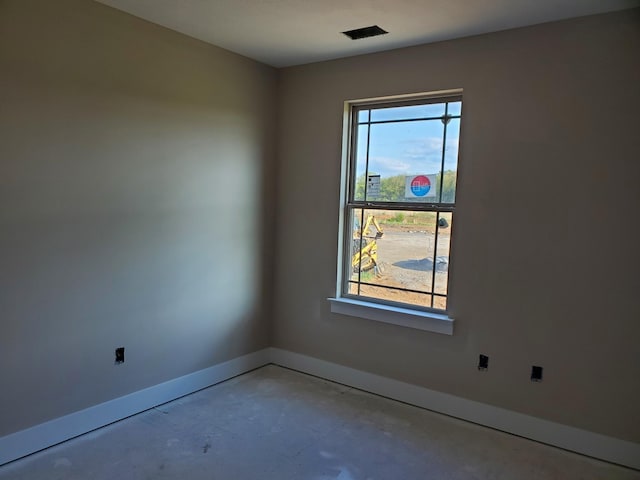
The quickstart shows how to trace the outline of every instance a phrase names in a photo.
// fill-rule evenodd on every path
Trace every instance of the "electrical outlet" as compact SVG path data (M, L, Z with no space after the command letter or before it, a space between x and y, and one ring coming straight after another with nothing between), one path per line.
M478 370L482 371L486 371L488 368L489 357L485 355L481 354L479 356Z
M119 364L124 363L125 359L124 352L124 347L120 347L115 349L115 364Z

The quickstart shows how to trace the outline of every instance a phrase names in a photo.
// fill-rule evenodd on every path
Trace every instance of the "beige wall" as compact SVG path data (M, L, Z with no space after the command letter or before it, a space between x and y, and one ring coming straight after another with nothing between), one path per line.
M640 147L638 132L640 105L640 16L637 10L579 19L370 55L284 69L279 72L279 164L277 234L277 285L274 345L381 375L631 441L640 442L640 392L639 215ZM447 89L464 88L461 161L451 280L451 310L457 324L452 337L330 314L327 299L335 289L343 101L351 99ZM546 368L543 383L528 380L532 363ZM476 368L478 353L490 355L490 370L481 374Z
M281 70L277 76L273 69L87 0L0 0L0 413L0 436L272 345L461 396L636 442L640 441L640 362L638 213L640 144L637 136L640 28L637 10ZM330 314L326 297L334 295L343 100L464 87L464 116L451 300L457 331L450 337ZM532 363L545 366L545 382L533 385L527 378ZM490 371L480 374L475 368L479 352L491 356ZM127 363L113 366L113 349L126 346Z
M273 215L273 110L276 77L274 69L86 0L0 0L0 413L0 436L212 365L268 346L270 288L271 219ZM114 348L126 347L126 363L114 367Z

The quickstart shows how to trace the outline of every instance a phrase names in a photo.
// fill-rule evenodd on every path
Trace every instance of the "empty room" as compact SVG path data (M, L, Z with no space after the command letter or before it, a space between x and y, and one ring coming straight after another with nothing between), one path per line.
M640 0L447 0L324 0L0 0L0 479L275 479L279 480L458 479L640 479L640 121Z

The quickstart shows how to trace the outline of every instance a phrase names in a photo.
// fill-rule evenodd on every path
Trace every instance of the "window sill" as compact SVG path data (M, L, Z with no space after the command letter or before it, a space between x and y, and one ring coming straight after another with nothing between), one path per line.
M450 318L445 314L441 314L379 304L344 298L328 298L331 304L331 312L346 315L397 325L420 330L434 332L449 335L453 335L453 328L454 320Z

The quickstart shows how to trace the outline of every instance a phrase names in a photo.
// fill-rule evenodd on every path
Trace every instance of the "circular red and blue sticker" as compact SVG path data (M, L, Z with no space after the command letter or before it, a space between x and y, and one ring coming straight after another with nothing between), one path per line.
M418 197L422 197L427 195L431 188L431 182L427 176L423 175L418 175L411 180L410 187L412 194Z

